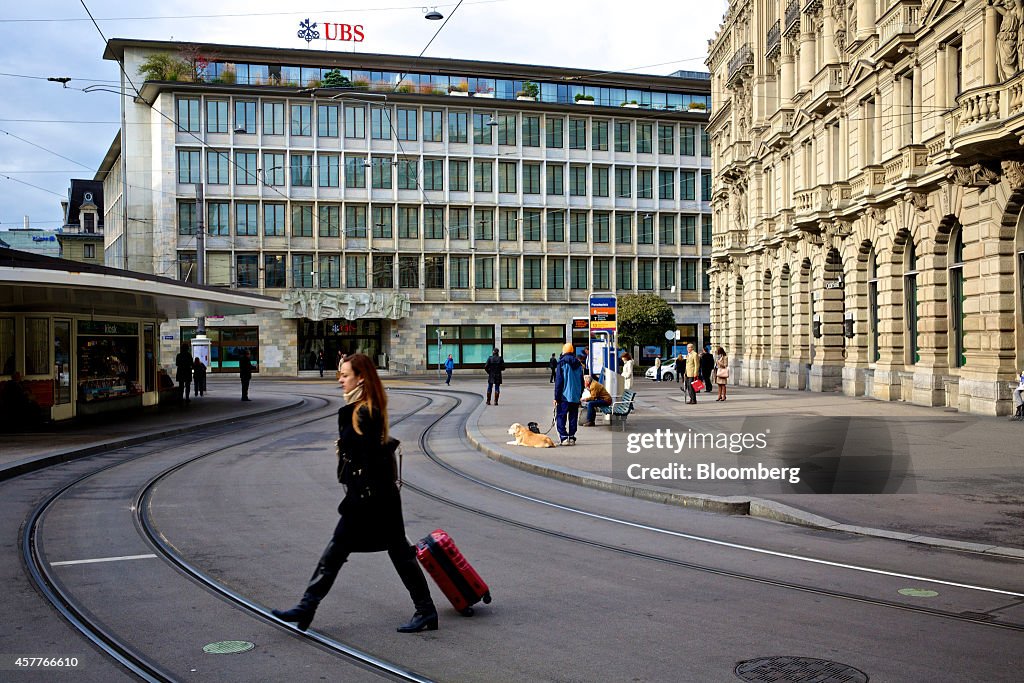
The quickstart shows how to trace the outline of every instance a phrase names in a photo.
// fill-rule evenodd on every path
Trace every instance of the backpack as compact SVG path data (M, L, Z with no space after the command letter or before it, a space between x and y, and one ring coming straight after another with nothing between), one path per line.
M582 371L579 372L568 363L562 363L562 381L563 390L562 394L566 401L572 403L579 403L583 390L583 382Z

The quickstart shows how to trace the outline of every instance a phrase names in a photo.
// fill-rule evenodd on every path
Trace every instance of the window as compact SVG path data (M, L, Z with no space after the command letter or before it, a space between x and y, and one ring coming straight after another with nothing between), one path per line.
M262 131L264 135L284 135L285 130L284 103L278 102L263 102L262 107Z
M469 238L469 208L454 208L449 208L449 235L450 239L465 240Z
M351 288L365 288L367 281L367 256L364 254L350 254L345 256L345 275L346 287Z
M653 123L637 123L637 152L649 154L652 153Z
M475 287L478 289L494 289L494 257L476 257L475 262Z
M236 130L240 129L246 134L255 134L257 130L256 125L256 101L250 101L236 100L234 103L235 118L234 127Z
M654 219L651 213L642 214L639 221L638 238L638 244L654 244Z
M224 100L206 100L207 116L206 120L207 132L212 133L229 133L229 127L228 102Z
M949 334L953 356L951 366L959 368L966 366L965 331L965 288L962 228L958 222L953 229L949 252L948 295L949 299L948 308L950 317Z
M391 139L391 118L390 109L386 108L371 106L370 110L371 126L371 139Z
M695 156L695 130L693 127L685 126L681 126L680 131L680 154L683 156Z
M706 202L711 200L712 188L712 177L710 171L701 171L701 200Z
M702 224L701 235L702 233L701 241L702 245L709 246L712 244L712 216L709 214L702 214L701 218Z
M474 137L474 144L492 144L492 132L489 123L494 120L491 115L483 113L474 113L473 117Z
M270 186L283 186L285 183L285 155L282 153L264 153L264 167L262 171L263 178L263 182Z
M449 159L449 178L450 190L453 192L468 192L468 160Z
M259 180L258 175L258 156L256 152L235 151L235 185L257 185Z
M474 160L474 190L477 192L493 192L493 162L486 160Z
M565 212L561 210L549 210L547 213L547 231L546 238L548 242L565 242Z
M365 205L345 204L345 236L355 238L365 238L367 234L367 208Z
M457 112L449 111L448 116L448 137L449 143L464 143L468 142L468 112Z
M428 239L444 239L444 209L437 207L425 207L423 210L424 238Z
M685 200L696 200L695 186L696 172L691 170L680 170L680 199Z
M430 289L444 289L445 285L444 280L445 256L427 256L424 260L425 288Z
M220 184L225 185L230 183L230 162L229 153L225 151L211 150L207 150L207 182L210 184Z
M625 291L629 291L633 289L632 278L632 260L617 259L615 264L616 282L616 290Z
M207 202L207 234L217 236L225 236L230 235L230 204L226 202Z
M339 133L339 111L337 105L332 105L320 104L317 108L318 135L321 137L338 137Z
M637 169L637 197L641 199L649 199L653 198L653 169Z
M542 257L525 257L523 260L523 285L524 289L536 290L542 287Z
M659 154L671 155L674 154L675 126L671 124L664 124L658 123L658 148Z
M502 209L499 214L500 232L500 239L507 241L518 241L518 223L519 221L516 210L512 210Z
M588 263L586 258L574 258L570 258L570 289L588 290Z
M587 119L569 118L569 149L583 150L586 149L586 135Z
M177 156L178 160L178 182L186 184L196 184L201 183L201 155L199 150L178 150Z
M674 170L659 170L659 199L674 199L675 174Z
M587 167L584 165L570 165L570 183L569 192L570 196L586 196L587 192Z
M452 289L468 289L469 285L469 276L470 258L467 256L451 256L449 262L449 287Z
M372 285L373 289L388 289L394 287L394 256L389 254L372 254L373 262Z
M399 159L397 171L398 179L398 189L402 189L413 190L417 189L417 159Z
M540 117L524 115L522 119L522 143L524 147L540 147Z
M626 213L615 213L615 242L618 244L632 244L632 214Z
M904 306L906 345L906 364L913 365L920 361L918 330L918 321L919 317L918 302L917 279L918 271L915 245L911 241L906 246L904 260Z
M592 139L591 141L592 149L596 151L608 151L608 121L600 120L594 120L592 126Z
M194 201L182 201L177 204L178 222L178 233L181 235L194 235L196 230L196 205Z
M617 166L615 169L615 175L616 197L621 198L628 198L632 196L632 168Z
M586 212L580 211L573 211L570 215L570 242L579 243L587 243L587 216Z
M338 154L328 154L320 153L318 156L318 185L321 187L339 187L340 159Z
M498 165L498 191L501 193L513 193L517 192L516 171L517 173L516 162L504 161L500 161Z
M417 111L414 109L407 109L399 107L397 110L397 139L403 141L414 141L418 139L417 116ZM379 138L376 134L374 137Z
M291 136L312 136L312 107L308 104L292 104L290 110Z
M596 290L605 291L610 289L610 259L594 259L593 268L593 285Z
M696 245L696 216L690 215L684 215L680 217L680 244L685 245Z
M443 112L436 110L423 110L423 140L429 142L443 142Z
M256 288L259 286L258 281L258 255L254 254L236 254L236 285L240 288Z
M281 254L264 253L264 275L266 288L284 288L286 285L286 269L285 256Z
M280 204L264 203L264 236L285 236L285 204Z
M709 271L711 268L711 263L710 259L702 259L702 287L705 292L710 291L710 275Z
M372 238L391 238L393 234L393 208L390 206L374 206L372 212L372 221L373 219L372 234Z
M365 138L365 105L346 104L344 107L345 125L345 137L350 138L361 139Z
M367 186L367 161L365 157L354 157L351 155L345 155L345 187L356 189Z
M291 183L293 187L299 186L312 187L312 155L292 153L290 157Z
M524 241L540 242L541 238L541 211L533 209L524 209L523 214L523 237Z
M482 368L494 347L494 326L474 325L449 325L441 326L427 325L426 330L426 353L425 358L427 365L436 367L445 361L448 355L452 355L455 363L460 367L473 367Z
M673 259L661 259L659 264L660 286L661 290L669 290L676 285L676 261Z
M540 194L540 183L541 167L540 163L524 162L522 167L523 181L523 194Z
M698 261L693 259L684 259L681 264L682 266L681 289L687 291L695 291L697 288L697 269Z
M292 254L292 286L296 288L309 288L313 287L313 254Z
M423 190L443 191L443 171L444 159L423 159Z
M558 196L564 196L564 166L560 164L549 162L546 168L546 191L547 195Z
M319 287L336 289L341 287L340 273L341 269L340 255L334 254L322 254L318 256L319 272Z
M706 157L711 157L710 146L710 140L708 135L707 130L702 128L700 132L701 146L701 156Z
M399 256L399 286L402 288L419 288L419 257L415 256Z
M200 98L179 97L176 102L177 108L177 131L190 132L196 133L200 132Z
M593 243L597 244L609 242L609 232L610 218L608 213L601 213L595 212L593 215Z
M565 288L565 257L549 257L547 260L547 288L550 290L561 290Z
M314 220L313 207L311 204L301 204L297 203L291 205L292 237L312 237L313 233L313 224Z
M385 157L376 156L371 158L371 187L375 189L392 189L392 165L391 160Z
M629 152L631 149L632 123L628 121L616 121L615 126L615 151L620 152Z
M254 202L238 202L234 207L234 232L240 237L256 237L259 232L259 206Z
M562 148L564 145L564 119L560 117L546 117L545 122L545 144L547 148Z
M516 115L512 114L500 114L498 117L498 145L516 145Z
M489 209L475 209L476 221L474 227L474 238L477 240L492 240L494 237L494 217L493 210Z
M341 220L340 215L340 205L332 205L322 204L318 206L317 212L318 235L321 237L339 237Z
M84 244L84 258L95 258L95 244Z
M178 279L181 281L196 284L196 256L195 252L188 252L182 251L178 253Z
M518 257L500 257L500 274L499 285L501 289L518 289Z
M661 214L659 217L659 244L664 245L675 245L675 215L671 214Z

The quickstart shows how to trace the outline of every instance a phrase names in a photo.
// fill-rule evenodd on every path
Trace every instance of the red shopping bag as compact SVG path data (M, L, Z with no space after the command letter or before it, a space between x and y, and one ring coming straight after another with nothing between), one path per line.
M695 392L699 392L704 390L705 386L702 380L698 379L694 379L696 380L692 380L690 384Z

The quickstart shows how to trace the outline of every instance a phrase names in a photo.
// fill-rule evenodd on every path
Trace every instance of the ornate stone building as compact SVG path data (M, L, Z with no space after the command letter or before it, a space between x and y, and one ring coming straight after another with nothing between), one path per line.
M1016 0L733 0L708 52L715 109L709 124L714 167L711 289L713 335L732 357L735 381L745 385L842 392L992 415L1007 414L1011 408L1009 384L1024 367L1023 243L1020 216L1024 198L1024 2Z

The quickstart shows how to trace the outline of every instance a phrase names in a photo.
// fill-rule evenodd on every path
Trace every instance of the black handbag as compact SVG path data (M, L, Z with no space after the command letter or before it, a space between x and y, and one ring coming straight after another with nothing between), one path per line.
M342 451L342 442L340 438L336 442L336 450L338 458L337 473L338 481L344 486L346 493L353 492L360 498L367 498L371 496L375 487L374 477L366 463L356 466L349 454ZM393 437L389 437L381 446L380 456L384 459L385 463L381 473L386 481L381 483L393 483L400 489L402 485L402 459L401 442Z

